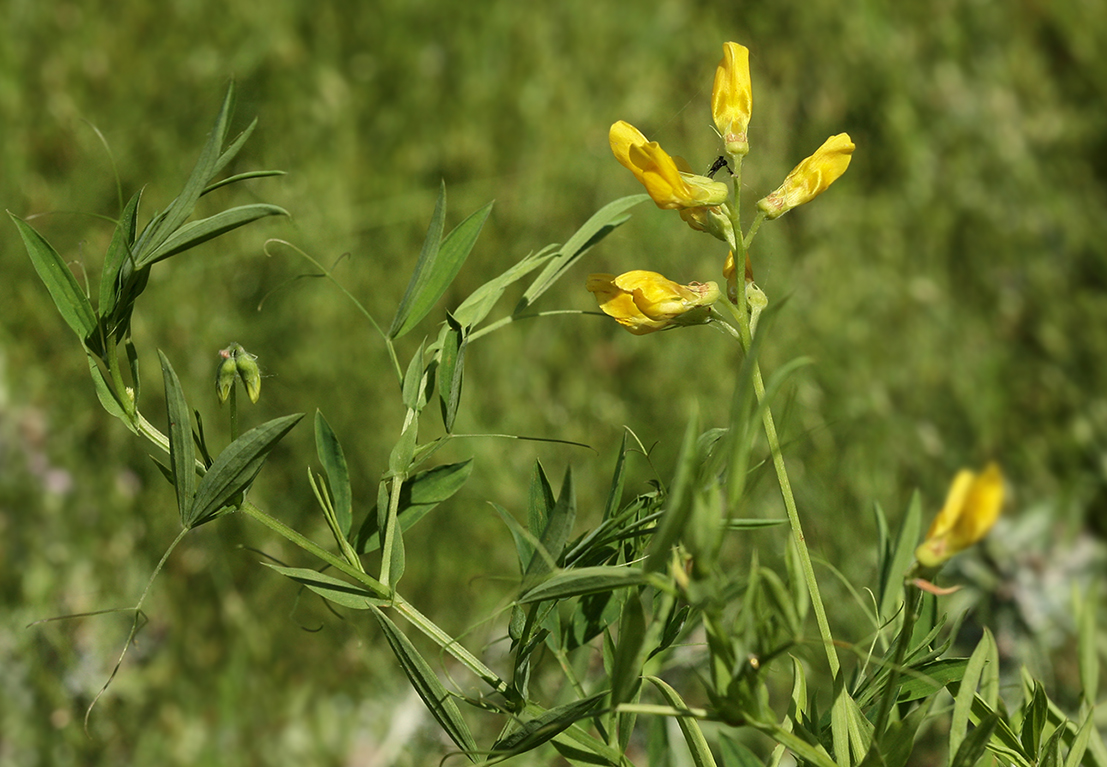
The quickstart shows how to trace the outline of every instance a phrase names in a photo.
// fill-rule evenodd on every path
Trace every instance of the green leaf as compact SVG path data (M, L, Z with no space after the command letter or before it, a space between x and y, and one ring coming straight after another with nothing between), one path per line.
M968 660L963 658L941 659L922 664L910 670L910 676L901 683L898 695L898 701L902 703L929 697L951 682L959 681L964 675Z
M218 189L241 181L262 178L287 175L284 171L276 170L267 170L263 171L250 171L234 175L208 185L200 195L203 196ZM240 141L242 144L249 133L244 132L235 143L240 147ZM256 124L256 120L250 125L250 132Z
M161 362L167 406L170 461L181 521L186 528L191 527L189 514L192 507L196 485L195 449L192 432L190 413L178 378L165 354L159 350L159 358Z
M577 262L586 251L599 242L629 218L624 211L650 198L646 193L626 197L613 201L599 210L569 239L528 288L513 311L513 315L518 315L530 306Z
M627 435L624 431L619 450L615 468L613 474L603 516L604 521L614 518L620 509L625 483L627 444Z
M315 420L315 437L318 457L326 475L332 496L336 520L344 537L348 537L352 524L352 493L347 463L341 446L335 434L321 412L317 410Z
M260 471L269 452L302 418L304 414L294 414L269 421L243 434L223 451L219 455L198 486L189 512L184 521L185 527L194 528L214 518L222 507L229 503L246 490Z
M396 338L410 330L418 321L412 320L417 302L422 305L420 299L426 293L442 241L446 208L446 188L443 180L440 186L440 191L417 264L396 312L388 333L389 338Z
M981 720L971 733L964 739L950 763L950 767L972 767L983 754L994 731L998 722L998 714L993 713Z
M576 512L575 490L573 485L571 468L567 467L557 502L551 511L547 523L540 539L541 551L536 551L527 569L526 575L531 576L540 575L550 571L561 555L575 522Z
M135 248L135 257L138 267L150 263L149 254L159 249L191 214L199 197L214 175L230 158L222 159L219 151L226 137L235 98L235 87L233 81L229 86L212 130L192 172L182 191L163 212L155 216L147 225L138 239ZM243 143L253 126L236 141L234 152Z
M525 721L515 730L498 740L491 748L492 754L505 758L530 751L545 743L563 732L576 722L587 717L590 713L605 696L606 692L601 693L551 709L539 716Z
M526 591L518 600L520 605L547 600L562 599L607 592L617 589L641 585L649 580L647 574L637 568L618 566L595 566L569 569L558 571Z
M611 706L615 707L622 703L630 701L638 688L648 650L645 646L646 634L646 617L641 594L634 592L628 594L623 606L619 627L618 643L615 650L611 679Z
M1026 753L1033 757L1037 755L1040 749L1042 733L1048 721L1047 699L1044 687L1040 681L1035 679L1032 692L1029 702L1024 705L1020 738Z
M156 248L144 254L137 264L138 269L144 268L156 262L190 249L202 243L264 217L276 215L289 216L286 210L276 205L257 203L228 209L206 218L184 224L174 231Z
M383 612L374 607L372 613L380 625L391 648L412 685L438 723L471 761L476 761L477 746L469 728L462 717L456 705L434 672L408 639Z
M950 727L949 740L949 753L956 754L967 732L972 708L978 686L986 665L998 662L996 646L990 631L985 627L984 633L967 664L956 695Z
M95 390L98 398L105 411L121 420L134 434L138 434L137 428L124 410L122 405L115 396L114 390L108 381L103 370L99 365L94 355L87 353L86 355Z
M551 485L540 461L536 460L529 487L527 513L527 524L531 537L535 540L539 540L546 528L556 502ZM524 574L529 567L534 556L534 548L532 542L526 539L525 544L526 553L522 562L522 567Z
M360 585L351 583L323 574L311 569L285 567L262 561L262 564L299 583L328 600L346 608L363 609L388 604L388 600L379 598L376 594Z
M429 370L424 364L424 357L426 345L425 340L420 343L419 348L410 361L403 378L401 393L403 405L413 411L420 412L427 402L426 383L430 375Z
M657 572L668 568L670 548L680 539L691 513L690 490L689 490L697 462L696 446L699 430L699 419L697 411L690 419L686 428L678 461L676 475L670 488L663 515L648 549L646 571Z
M141 189L128 202L117 225L107 252L101 274L98 309L100 316L106 318L111 316L116 306L120 289L119 276L124 263L133 259L133 250L137 229L137 211L142 195Z
M905 515L900 525L892 555L885 562L880 577L879 614L884 620L889 620L902 603L903 585L904 577L914 558L914 552L919 538L921 514L921 499L917 490L913 495Z
M438 374L439 396L444 427L447 433L452 432L461 396L465 354L468 341L468 329L458 324L454 317L447 313L448 330L442 346Z
M724 734L719 738L720 752L724 767L762 767L762 762L748 747Z
M509 286L548 261L556 252L556 246L549 246L536 253L532 253L513 265L502 274L473 291L457 308L453 313L455 318L460 325L471 328L476 326L486 318Z
M695 719L690 716L679 716L677 721L691 753L694 764L698 767L715 767L716 763L700 727ZM687 710L688 708L677 692L665 682L657 677L649 676L644 678L652 683L660 692L668 705L681 710Z
M1077 767L1082 764L1085 753L1090 743L1095 747L1096 742L1090 740L1094 730L1095 724L1093 715L1095 710L1092 706L1086 711L1085 718L1071 744L1069 752L1064 762L1064 767ZM1103 764L1102 760L1098 763Z
M472 458L462 462L440 466L414 475L404 481L399 500L399 523L403 531L408 530L439 504L451 497L464 485L472 471ZM380 544L378 532L377 511L375 507L369 512L354 541L355 550L364 554L378 549Z
M84 341L93 336L97 328L96 316L89 301L68 266L54 248L29 224L9 212L10 217L19 230L27 252L36 270L49 292L58 310L71 329Z

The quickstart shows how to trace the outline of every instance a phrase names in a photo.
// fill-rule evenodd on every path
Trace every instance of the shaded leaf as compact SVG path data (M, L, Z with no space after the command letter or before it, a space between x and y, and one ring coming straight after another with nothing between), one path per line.
M447 313L448 327L441 350L438 376L439 394L444 427L447 433L452 432L461 396L465 354L468 341L468 330L457 323L453 316Z
M478 288L458 306L453 315L461 326L473 328L485 319L505 292L506 288L546 262L556 253L556 246L549 246L536 253L531 253L497 277Z
M716 763L700 727L695 719L690 716L679 716L677 721L691 753L694 764L698 767L715 767ZM651 682L661 693L667 704L683 711L688 709L683 700L675 690L665 682L657 677L648 676L644 678Z
M101 273L98 310L101 317L106 318L112 315L119 297L119 282L120 272L125 262L133 259L133 251L137 230L137 211L142 195L141 189L128 202L117 225L107 252Z
M950 767L972 767L983 754L994 731L998 721L998 714L993 713L980 721L976 727L964 739L950 763Z

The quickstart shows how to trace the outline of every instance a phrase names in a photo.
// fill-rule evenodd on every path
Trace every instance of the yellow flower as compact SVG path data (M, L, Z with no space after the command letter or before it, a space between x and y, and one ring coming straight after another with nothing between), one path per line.
M667 154L658 143L648 141L642 133L625 121L618 121L612 125L609 134L610 146L617 160L625 167L629 169L644 186L658 207L665 209L679 209L715 206L727 201L728 189L725 184L688 172L686 163Z
M988 533L998 518L1003 504L1004 492L1003 477L997 464L991 462L979 476L968 470L962 470L956 475L943 508L932 524L923 543L916 549L915 557L923 567L935 568L943 564L954 555L978 542Z
M846 171L855 147L848 134L843 133L831 137L812 155L805 159L790 172L780 187L757 203L758 208L771 220L802 204L806 203L824 191Z
M716 283L680 285L655 272L635 270L618 276L607 274L591 274L585 287L594 294L602 311L612 317L633 334L642 335L678 325L702 324L708 321L710 307L721 295Z
M728 41L724 46L724 56L716 71L712 95L712 111L715 124L724 142L726 153L732 157L746 155L749 149L747 135L752 108L752 89L749 68L749 52L747 47Z

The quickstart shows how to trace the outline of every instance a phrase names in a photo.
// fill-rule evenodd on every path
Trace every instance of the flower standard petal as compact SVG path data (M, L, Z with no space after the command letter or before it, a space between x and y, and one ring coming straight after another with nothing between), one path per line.
M657 273L643 270L634 270L621 275L593 274L588 278L587 289L594 294L601 309L633 333L640 335L677 325L700 324L708 320L710 306L721 296L716 283L681 285Z
M749 52L747 47L728 41L724 46L724 54L716 72L712 95L712 111L715 124L724 142L726 153L732 157L744 156L749 150L747 132L752 110L752 87L749 69Z
M855 146L847 133L843 133L828 138L816 152L804 160L791 171L778 189L758 202L757 207L771 220L800 205L805 204L824 191L845 172L850 162Z
M706 177L682 171L676 159L672 157L656 142L649 142L642 133L625 121L613 123L609 132L609 140L613 153L618 161L630 170L645 187L657 206L664 209L679 209L720 205L728 199L729 191L726 185Z
M967 470L959 471L952 484L944 506L928 530L925 540L915 551L916 558L921 565L928 568L937 568L953 556L981 540L995 524L1001 512L1004 498L1004 482L999 466L992 462L979 475Z

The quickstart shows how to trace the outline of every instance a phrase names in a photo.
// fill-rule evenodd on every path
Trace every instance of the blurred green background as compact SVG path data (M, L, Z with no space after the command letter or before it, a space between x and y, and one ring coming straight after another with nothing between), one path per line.
M860 586L873 583L874 501L897 521L916 487L933 514L957 468L1000 460L1015 492L1013 510L963 575L981 585L980 619L1008 629L1008 654L1054 677L1048 657L1065 646L1067 583L1104 573L1099 537L1107 526L1107 60L1102 4L1068 0L1045 3L928 2L641 3L384 0L369 2L6 2L0 42L0 205L31 222L95 280L118 207L113 160L126 198L145 184L144 215L166 205L186 178L232 77L239 87L235 132L256 115L261 123L232 170L280 168L290 175L232 187L210 206L265 200L289 209L292 220L266 220L158 267L138 307L135 334L145 371L144 411L161 418L155 347L167 352L217 444L228 432L211 390L217 350L235 339L257 355L267 379L247 422L321 408L344 443L362 510L369 505L403 418L381 343L334 287L317 280L286 281L313 269L286 249L261 250L266 237L286 238L328 265L383 325L388 323L415 262L440 179L448 185L450 226L492 198L497 202L481 239L445 302L448 308L529 251L564 240L602 204L641 189L608 151L607 126L621 118L704 169L718 153L708 111L712 77L726 39L750 47L755 106L743 183L750 206L829 135L846 130L858 146L849 172L822 198L763 228L753 248L755 277L777 305L763 364L769 372L798 356L811 357L776 405L812 550ZM307 564L264 531L234 517L200 529L173 555L147 606L150 621L83 735L80 717L111 669L130 622L125 614L24 627L38 618L132 604L178 526L172 494L135 438L98 407L80 351L38 280L12 225L1 225L0 244L0 764L405 764L443 750L363 616L343 622L258 565L252 547L290 563ZM733 342L702 327L636 339L601 317L571 315L511 326L472 346L458 431L520 434L586 442L595 450L487 439L456 442L442 460L477 459L471 483L409 536L404 594L453 633L470 629L478 650L497 630L476 623L511 596L514 549L486 501L520 512L535 459L557 478L572 463L584 522L597 519L624 425L639 435L664 481L693 404L709 426L725 424L737 358ZM594 309L583 285L587 272L652 269L679 281L721 280L721 246L645 204L537 307ZM304 476L314 457L310 428L301 425L271 457L253 497L294 527L326 540ZM824 569L839 635L864 640L844 595ZM763 476L752 513L779 514L771 476ZM639 456L627 491L640 492L655 470ZM766 561L780 540L765 536Z

